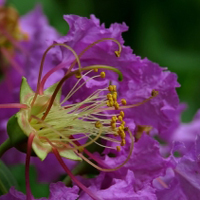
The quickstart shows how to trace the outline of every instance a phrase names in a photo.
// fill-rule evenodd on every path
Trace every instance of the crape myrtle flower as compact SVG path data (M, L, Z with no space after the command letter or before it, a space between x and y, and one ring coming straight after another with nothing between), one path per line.
M146 59L142 59L132 54L131 49L122 45L121 32L127 29L125 25L114 24L110 29L105 29L104 25L99 25L97 18L90 19L82 18L75 16L69 16L69 19L75 19L80 24L76 24L75 29L71 28L68 35L60 40L68 38L73 39L72 35L74 34L74 45L62 44L57 41L47 49L42 60L36 92L34 92L28 84L25 78L22 79L20 95L20 103L1 105L1 108L20 108L19 112L8 121L8 133L11 138L2 145L1 154L13 145L22 150L27 151L26 164L26 174L27 198L31 200L31 195L28 177L29 162L32 148L37 156L43 160L49 152L53 152L61 165L77 185L94 199L102 199L94 194L73 176L63 161L61 157L65 157L74 160L84 160L91 164L99 170L109 172L120 168L126 164L130 158L133 150L133 144L134 140L129 128L125 126L126 113L128 115L127 120L133 120L138 124L154 126L161 130L167 126L174 111L177 104L177 96L174 88L178 86L176 80L176 76L165 69L165 71L157 65ZM123 148L129 148L129 153L124 155L123 160L119 165L103 168L93 163L84 156L83 152L102 166L105 166L104 162L86 150L85 147L93 143L95 143L113 151L119 151L119 154L123 154ZM60 44L62 53L57 58L61 63L51 70L50 69L41 80L44 58L49 49ZM66 71L65 76L58 82L45 90L44 87L46 82L52 74L62 68ZM125 84L117 82L116 76L108 70L117 72L121 80L121 73L118 68L125 74ZM141 107L141 115L133 114L132 108ZM13 125L17 128L19 133L16 137L12 132ZM27 149L23 149L21 142L27 140L28 137ZM63 85L64 100L60 102L61 88ZM155 121L151 120L152 116L148 119L148 112L152 113L155 117ZM96 141L99 137L106 142L101 145ZM132 92L137 91L138 96L133 100ZM83 138L90 140L83 143L78 143ZM78 29L85 30L83 34L79 34ZM70 56L63 48L64 46L70 52ZM71 88L69 83L68 78L71 78L70 82L74 85ZM112 142L112 146L106 145L107 141ZM102 71L97 75L98 70L107 70L106 73ZM161 96L154 87L161 91ZM87 43L90 37L92 43ZM148 78L152 68L153 73ZM72 96L76 103L70 100ZM77 51L78 55L74 52L73 48ZM79 47L83 47L83 49L75 49ZM92 41L93 37L98 40ZM141 106L147 104L146 108ZM166 83L170 82L169 87ZM91 31L87 32L90 27ZM91 36L92 30L94 35ZM145 86L145 90L141 89Z
M74 186L71 188L66 187L62 182L56 182L58 183L54 183L50 184L50 194L48 200L54 200L58 199L67 200L74 200L78 199L78 192L79 190L77 186ZM26 196L22 193L18 191L17 192L13 186L11 189L10 187L9 193L6 194L0 197L0 200L26 200ZM41 198L37 200L47 200L47 198ZM32 200L36 200L34 199L32 198Z

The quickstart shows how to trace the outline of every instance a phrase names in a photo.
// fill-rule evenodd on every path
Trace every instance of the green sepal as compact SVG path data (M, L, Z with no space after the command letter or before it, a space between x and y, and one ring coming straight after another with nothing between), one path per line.
M0 162L0 196L4 194L8 193L9 189L13 186L15 186L15 189L19 189L18 186L17 182L10 171L9 170L1 160Z
M10 142L11 140L12 145L21 151L26 152L26 149L25 149L23 144L26 143L28 138L24 133L20 127L18 121L18 113L14 115L9 119L9 120L7 124L7 132L9 136ZM20 147L21 145L21 149Z
M52 95L54 92L59 82L56 83L49 87L44 91L44 94L48 95ZM60 89L57 94L55 100L59 102L60 102L61 94L61 89Z
M20 90L20 103L25 104L27 104L28 99L34 95L34 92L33 91L27 82L27 79L24 77L22 77L22 80Z

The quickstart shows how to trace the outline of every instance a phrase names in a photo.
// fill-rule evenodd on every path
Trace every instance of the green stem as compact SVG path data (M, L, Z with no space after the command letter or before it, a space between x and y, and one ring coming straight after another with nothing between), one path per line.
M13 146L9 138L7 140L0 145L0 159L4 153L8 150L13 147Z

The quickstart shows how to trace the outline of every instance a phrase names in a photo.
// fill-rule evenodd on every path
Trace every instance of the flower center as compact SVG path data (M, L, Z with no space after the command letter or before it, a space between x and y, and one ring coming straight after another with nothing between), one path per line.
M121 105L125 105L125 99L121 100L121 103L117 102L117 91L115 85L110 85L105 88L96 90L95 92L82 101L77 103L71 104L66 105L66 101L84 85L92 79L99 78L99 77L104 78L105 76L105 72L101 72L100 75L96 75L91 78L87 78L85 77L94 70L90 70L83 75L81 77L69 93L61 103L56 102L55 100L49 112L43 120L42 118L46 111L49 101L50 97L45 95L38 95L34 105L29 112L29 114L32 118L30 122L31 127L35 130L36 134L40 139L42 143L44 143L52 145L52 144L58 148L65 148L77 150L80 150L94 142L100 146L107 147L97 142L97 139L102 138L100 139L111 141L117 144L117 146L108 148L113 148L119 151L121 146L125 145L125 137L126 135L124 131L125 127L124 128L125 123L123 119L124 117L124 112L118 110ZM88 142L83 145L79 146L76 145L75 142L80 140L86 138ZM115 113L111 114L105 113L105 110L109 107L118 112L117 116ZM120 140L110 136L110 135L119 136ZM96 69L93 71L97 71Z

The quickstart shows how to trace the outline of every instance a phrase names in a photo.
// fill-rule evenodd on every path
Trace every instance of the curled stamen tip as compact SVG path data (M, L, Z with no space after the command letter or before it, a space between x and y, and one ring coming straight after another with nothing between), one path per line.
M116 57L120 57L120 51L116 51L114 52L116 56Z
M155 97L160 93L154 89L153 89L151 93L152 98L153 97Z

